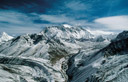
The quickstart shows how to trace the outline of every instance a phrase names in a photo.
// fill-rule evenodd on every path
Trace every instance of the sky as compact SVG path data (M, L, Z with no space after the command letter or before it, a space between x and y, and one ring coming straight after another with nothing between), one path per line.
M0 32L2 32L4 31L11 34L16 34L33 33L40 32L44 27L49 26L56 25L69 24L75 26L83 26L83 27L95 30L100 30L115 31L119 31L128 30L128 0L0 0Z

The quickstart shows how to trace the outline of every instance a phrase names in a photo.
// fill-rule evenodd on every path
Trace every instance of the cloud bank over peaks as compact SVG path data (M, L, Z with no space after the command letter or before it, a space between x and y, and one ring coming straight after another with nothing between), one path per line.
M124 15L120 16L113 16L109 17L99 18L95 20L94 21L94 22L102 25L108 29L111 30L128 30L128 15Z

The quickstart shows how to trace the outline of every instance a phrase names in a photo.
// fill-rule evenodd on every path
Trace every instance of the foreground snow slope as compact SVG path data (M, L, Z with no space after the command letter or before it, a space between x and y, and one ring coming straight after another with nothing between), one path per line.
M127 82L128 78L127 76L128 74L128 54L127 56L128 52L128 31L123 31L125 32L120 33L108 46L100 50L92 52L91 50L87 53L86 49L85 51L81 51L69 59L68 65L69 67L67 71L68 76L69 78L69 82ZM82 54L82 57L78 57L81 56Z

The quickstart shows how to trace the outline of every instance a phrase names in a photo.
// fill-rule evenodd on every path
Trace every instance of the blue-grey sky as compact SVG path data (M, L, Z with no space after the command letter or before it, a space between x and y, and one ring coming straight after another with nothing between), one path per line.
M10 33L14 34L31 33L37 32L41 31L43 27L47 26L56 25L66 24L75 25L80 25L84 27L92 29L105 30L118 31L127 30L128 28L128 0L0 0L0 32L4 31Z

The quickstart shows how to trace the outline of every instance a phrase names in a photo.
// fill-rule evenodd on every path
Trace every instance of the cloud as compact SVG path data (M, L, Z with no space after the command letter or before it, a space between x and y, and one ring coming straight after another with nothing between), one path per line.
M87 3L85 6L85 3L80 2L82 1L70 1L69 3L65 3L66 7L71 9L74 10L78 11L79 10L87 10L89 8Z
M66 16L65 14L60 15L56 15L40 14L33 13L27 14L15 11L3 10L5 11L0 11L0 32L6 31L5 32L13 34L13 33L17 34L15 33L19 34L28 33L36 33L41 31L42 29L42 27L56 25L64 24L77 25L81 25L81 26L86 24L86 20L79 20L75 19L75 16L74 18Z
M88 22L88 19L83 18L79 18L79 19L74 16L75 17L72 17L66 14L46 14L48 13L44 14L30 13L28 14L19 12L12 10L2 10L4 11L0 11L0 32L4 31L8 33L13 33L11 34L15 33L19 34L28 33L36 33L41 31L42 29L42 27L56 25L65 24L69 24L74 26L77 25L85 27L89 27L94 30L123 30L128 30L128 15L117 16L113 16L109 17L98 18L93 21ZM96 31L97 33L100 31ZM101 31L99 32L102 33Z
M4 31L8 33L20 33L18 34L22 33L20 34L25 33L35 33L41 31L41 26L43 26L43 24L37 24L32 21L36 19L36 17L34 18L30 17L27 15L23 13L21 13L14 11L0 11L0 32L3 32Z
M43 14L39 16L42 18L40 19L48 21L52 23L62 23L72 21L72 19L65 17L67 16L61 15L49 15Z
M79 19L79 20L74 17L74 18L67 16L63 14L64 15L51 15L44 14L40 15L41 20L44 20L50 22L52 24L64 24L64 23L72 25L76 26L75 25L83 26L86 27L84 28L89 27L94 30L94 29L97 30L98 28L98 30L111 31L109 30L113 31L111 30L115 31L119 31L120 29L120 31L124 30L128 30L128 18L127 14L126 16L115 16L100 18L98 18L91 22L87 22L89 21L86 19ZM97 33L100 31L96 31ZM101 31L99 32L102 33Z
M17 24L27 23L28 20L30 22L28 17L24 14L12 11L0 11L0 21L6 22L10 23ZM25 23L25 21L26 21L26 22Z
M40 18L44 21L47 21L51 23L52 24L64 24L64 23L72 25L85 25L86 24L86 20L81 19L83 20L79 20L75 19L75 16L74 18L66 16L67 15L52 15L42 14L41 16L40 14Z
M109 17L99 18L93 21L95 22L95 23L103 25L105 27L110 30L128 30L128 15L124 15L126 16L115 16Z

